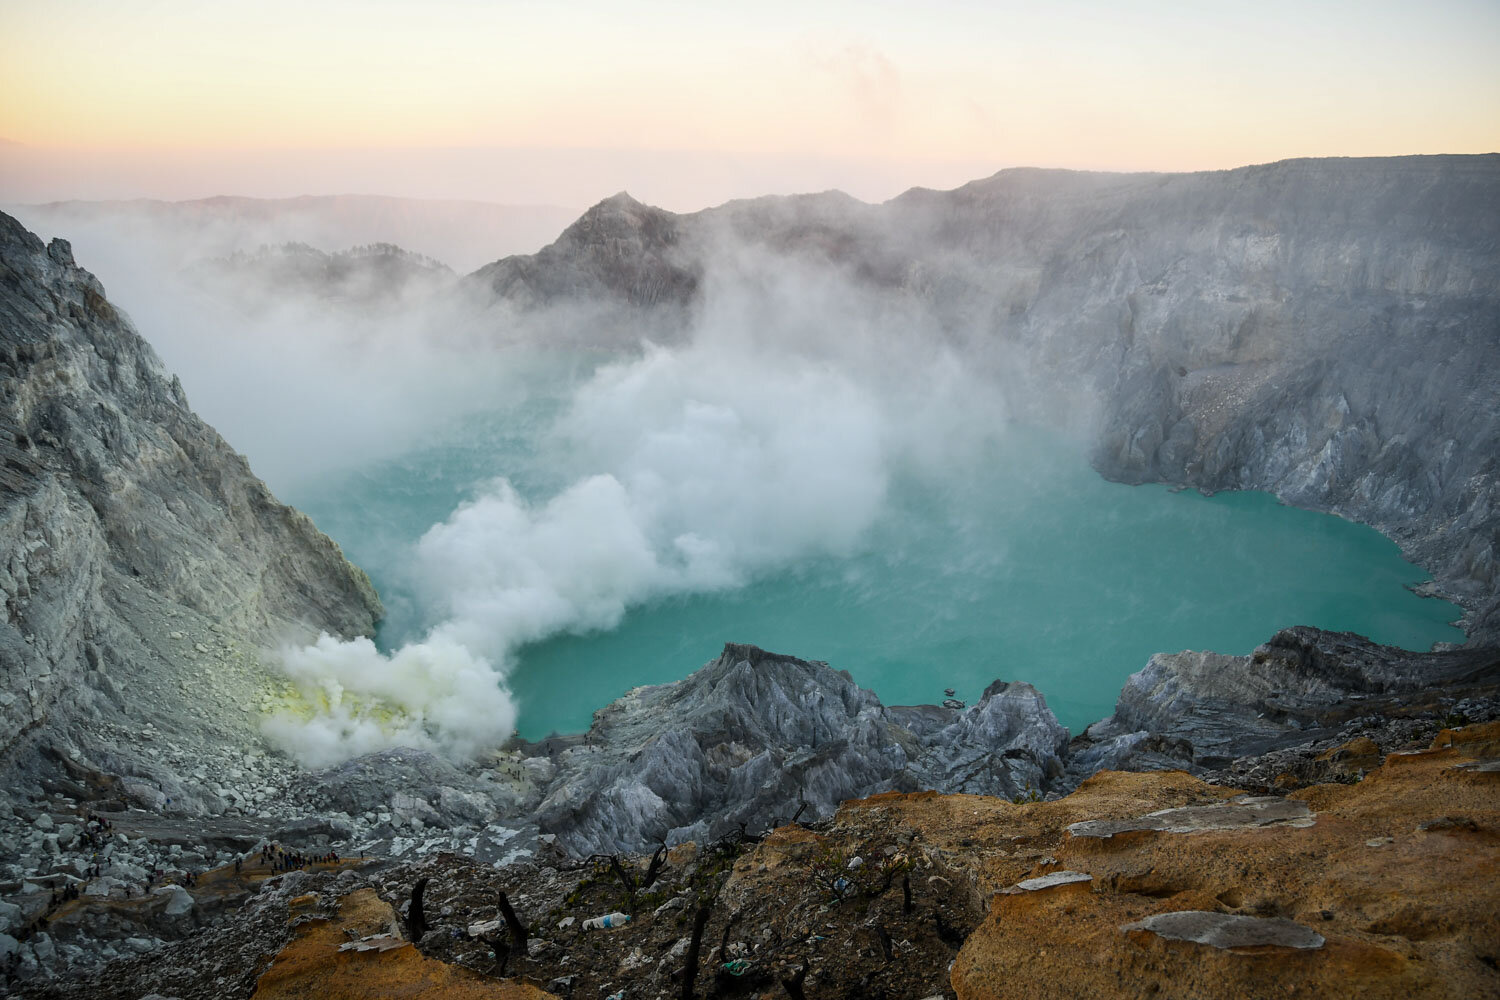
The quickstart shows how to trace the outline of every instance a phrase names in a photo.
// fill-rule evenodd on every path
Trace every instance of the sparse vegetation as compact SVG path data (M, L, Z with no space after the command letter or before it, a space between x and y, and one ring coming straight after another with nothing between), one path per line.
M910 862L904 854L898 853L868 861L860 854L851 855L847 850L824 845L812 859L809 865L809 874L812 881L826 895L830 902L874 898L889 890L897 878L910 870Z
M1028 782L1022 791L1011 797L1011 801L1015 804L1026 804L1039 802L1043 800L1042 793L1030 783Z

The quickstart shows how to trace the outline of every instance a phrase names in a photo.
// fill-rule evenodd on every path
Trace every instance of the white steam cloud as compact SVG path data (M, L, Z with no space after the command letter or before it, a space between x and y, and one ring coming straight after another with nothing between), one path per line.
M144 247L133 234L76 248L182 376L190 397L279 492L424 445L461 414L515 408L526 394L566 392L560 415L532 436L549 490L520 489L491 470L475 469L476 494L420 537L401 570L420 601L421 638L385 654L369 638L343 642L324 635L311 645L285 648L276 658L293 691L263 725L268 737L308 766L321 767L396 745L423 747L462 758L508 738L521 712L504 686L520 647L555 634L613 628L631 607L665 596L732 588L812 557L855 552L885 510L890 485L901 475L926 476L972 464L1005 419L999 395L971 357L946 349L920 307L898 295L880 296L834 267L726 248L717 257L690 337L621 352L618 323L602 344L590 344L587 308L521 323L497 310L471 312L457 294L375 310L304 297L250 278L231 300L264 302L252 313L216 300L191 281L169 279L186 260L180 246ZM615 360L578 377L568 367L603 348Z
M322 766L395 745L438 747L458 755L470 755L492 740L498 724L502 734L515 718L515 709L489 664L451 641L436 638L385 657L367 637L344 642L325 635L309 647L285 649L281 662L289 678L300 688L313 712L279 712L265 719L262 729L272 740L295 751L304 764Z
M759 571L819 552L846 553L878 513L886 482L877 411L850 382L833 372L782 373L694 348L678 353L653 348L641 362L604 369L581 391L559 430L560 447L595 469L541 506L529 505L504 481L427 533L418 549L426 592L440 596L448 619L439 632L495 655L559 631L608 628L616 625L628 606L658 595L740 586Z
M528 498L500 478L425 533L415 548L411 575L432 625L423 638L385 656L365 640L342 644L328 638L285 655L287 671L303 692L302 704L267 721L267 734L309 766L326 765L382 745L404 742L460 755L505 740L519 715L503 688L519 647L556 634L613 628L631 607L663 596L739 587L761 575L812 557L852 553L882 514L894 476L965 464L1004 422L998 394L908 315L863 297L838 273L793 271L784 264L739 255L712 280L705 308L690 342L673 348L647 344L641 356L603 366L578 386L538 446L561 489L544 498Z
M701 342L677 351L653 347L639 360L603 368L579 390L549 443L572 464L590 470L545 502L528 502L503 478L427 532L416 547L416 576L438 623L424 639L384 656L366 639L341 644L329 638L285 654L286 672L304 693L301 704L268 720L265 732L309 766L321 766L395 742L461 754L502 741L515 725L517 710L500 692L517 647L560 632L615 627L629 607L658 596L740 586L761 572L818 554L849 553L880 512L889 474L883 416L870 393L827 365L785 368L723 345Z

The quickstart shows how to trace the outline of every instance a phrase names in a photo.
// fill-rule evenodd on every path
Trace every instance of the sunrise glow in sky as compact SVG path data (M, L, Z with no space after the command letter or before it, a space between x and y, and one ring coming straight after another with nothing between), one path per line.
M196 0L0 0L0 202L43 198L360 192L584 205L621 187L669 207L685 210L734 196L836 186L866 198L885 198L914 183L945 187L1013 165L1169 170L1221 168L1298 156L1495 151L1500 144L1500 5L1492 0L1211 3L1166 2L818 3L571 2Z

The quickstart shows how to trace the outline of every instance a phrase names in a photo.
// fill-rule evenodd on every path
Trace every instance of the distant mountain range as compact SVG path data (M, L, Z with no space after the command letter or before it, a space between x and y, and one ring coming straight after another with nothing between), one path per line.
M453 271L438 260L388 243L377 243L329 253L303 243L288 243L209 259L187 267L186 272L195 284L254 313L259 305L280 303L290 296L319 299L360 309L384 308L401 301L416 301L449 288L458 280Z
M183 267L201 260L288 243L302 243L327 252L376 243L394 244L437 260L461 273L506 256L532 252L552 241L577 215L577 209L551 205L509 205L478 201L432 200L363 195L331 195L276 199L223 196L189 201L69 201L9 206L5 209L32 229L49 236L63 235L82 252L96 239L129 232L132 239L151 242L170 255L168 263Z

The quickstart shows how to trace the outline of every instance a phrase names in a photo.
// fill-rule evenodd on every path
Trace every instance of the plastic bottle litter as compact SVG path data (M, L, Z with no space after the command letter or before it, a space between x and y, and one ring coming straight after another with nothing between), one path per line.
M588 930L610 929L622 926L630 921L630 915L617 911L601 916L585 920L582 925L583 929Z

